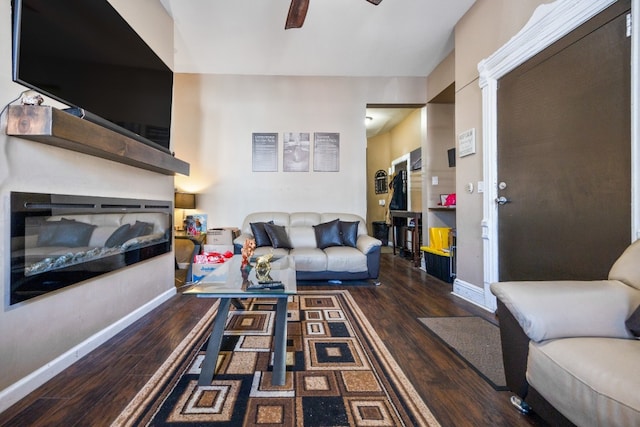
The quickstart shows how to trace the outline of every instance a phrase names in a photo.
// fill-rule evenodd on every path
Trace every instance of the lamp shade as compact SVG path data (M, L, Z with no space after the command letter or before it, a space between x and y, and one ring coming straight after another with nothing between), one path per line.
M176 191L174 201L174 207L181 209L196 209L196 194L188 193L177 193Z

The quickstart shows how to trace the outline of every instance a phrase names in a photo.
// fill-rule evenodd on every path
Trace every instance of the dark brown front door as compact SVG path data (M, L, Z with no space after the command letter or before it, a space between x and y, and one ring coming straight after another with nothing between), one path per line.
M630 242L631 236L630 39L627 35L626 15L631 2L621 0L544 51L508 74L499 81L498 98L498 181L504 188L497 192L508 200L498 209L499 280L605 279L612 264Z

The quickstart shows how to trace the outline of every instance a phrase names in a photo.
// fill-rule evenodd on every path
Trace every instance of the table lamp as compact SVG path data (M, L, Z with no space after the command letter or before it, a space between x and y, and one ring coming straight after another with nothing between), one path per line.
M185 211L187 209L196 209L196 194L192 193L183 193L175 192L174 197L174 209L183 209L183 230L185 227L186 218Z

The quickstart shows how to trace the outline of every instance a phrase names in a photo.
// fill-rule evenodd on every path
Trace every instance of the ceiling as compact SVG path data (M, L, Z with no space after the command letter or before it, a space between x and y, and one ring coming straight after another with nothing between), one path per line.
M291 0L159 0L174 20L174 71L186 73L257 75L342 76L427 76L453 49L454 26L475 0L384 0L376 6L364 0L311 0L303 28L284 30L285 23Z
M284 30L285 23L291 0L159 0L174 20L174 71L184 73L249 75L398 77L426 77L453 49L454 26L476 0L383 0L377 7L364 0L311 0L303 28ZM367 108L367 138L387 132L417 108L383 106L385 108Z
M368 107L366 111L365 125L366 125L367 138L388 132L405 119L409 115L418 108L421 108L417 106L409 107L390 107L376 107L372 108Z

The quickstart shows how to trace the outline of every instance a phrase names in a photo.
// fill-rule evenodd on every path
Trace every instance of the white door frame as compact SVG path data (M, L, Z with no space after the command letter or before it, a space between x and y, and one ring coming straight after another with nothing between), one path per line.
M483 219L481 224L482 230L484 265L484 306L492 310L496 310L496 298L490 293L489 285L499 280L498 249L498 205L495 201L498 195L497 180L497 82L503 76L611 5L616 0L558 0L553 3L540 5L535 11L528 23L512 39L490 56L478 63L479 81L482 93L483 129L483 168L485 188L483 200ZM631 152L632 159L631 172L631 218L632 242L640 237L640 158L640 143L639 114L640 90L638 78L640 53L639 52L640 30L637 19L633 19L635 25L632 32L631 61ZM634 16L639 12L640 0L632 0L631 10Z

